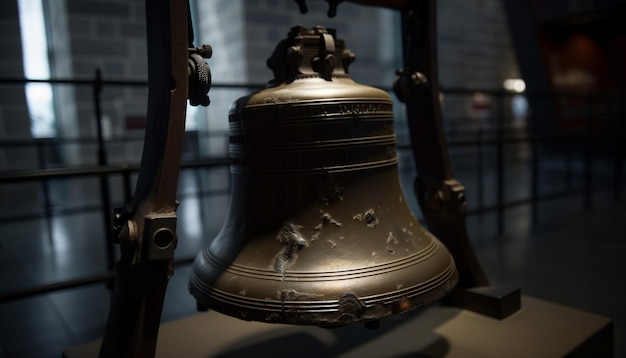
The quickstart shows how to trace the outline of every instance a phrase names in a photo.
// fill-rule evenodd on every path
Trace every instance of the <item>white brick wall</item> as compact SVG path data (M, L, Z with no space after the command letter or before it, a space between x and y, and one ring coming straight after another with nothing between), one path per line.
M0 77L18 78L23 77L22 52L17 1L0 1L0 49ZM20 84L3 84L0 88L0 140L17 140L30 138L30 121L25 97L24 86ZM31 169L37 167L37 159L35 150L24 150L24 147L1 147L0 152L0 170L17 169Z
M358 57L350 69L352 76L360 83L391 87L395 70L400 63L399 19L394 11L345 3L339 5L337 17L332 20L326 17L327 4L322 1L308 1L309 14L301 15L295 2L283 0L214 0L210 1L192 0L196 23L196 44L208 43L214 47L214 56L209 61L215 83L263 83L271 78L271 71L264 66L266 59L292 26L299 24L307 26L323 25L337 30L338 35ZM49 6L54 76L64 78L92 78L99 67L105 79L147 79L144 0L60 0L46 2ZM501 2L497 0L439 0L439 59L442 88L499 88L504 78L519 77ZM60 104L61 136L69 138L95 136L91 87L55 86ZM103 109L114 137L140 137L142 133L127 133L123 125L126 115L144 115L146 107L146 91L134 88L106 87L103 94ZM227 110L234 99L250 91L213 89L210 94L213 103L208 109L200 109L198 117L198 130L219 133L227 130ZM22 109L22 115L9 114L9 101L3 101L0 110L0 135L5 135L7 130L16 130L27 138L29 125L24 101L10 101ZM2 1L0 41L7 46L18 38L10 26L17 26L16 0ZM96 163L95 151L77 148L64 151L68 164ZM5 51L0 57L0 71L21 71L21 62L15 51ZM466 99L446 98L444 114L451 118L462 117ZM137 150L130 151L112 147L110 161L137 161L140 154ZM222 140L212 140L202 146L202 153L223 154L227 144ZM14 121L7 127L7 117Z

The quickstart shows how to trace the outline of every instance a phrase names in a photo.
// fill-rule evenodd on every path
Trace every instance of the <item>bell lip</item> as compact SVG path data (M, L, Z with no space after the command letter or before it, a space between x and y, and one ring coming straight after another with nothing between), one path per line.
M326 327L336 327L356 323L376 320L398 315L418 309L441 300L455 288L459 280L459 273L452 264L452 270L446 273L438 283L429 289L417 293L410 297L399 297L395 299L382 299L364 306L361 312L357 314L349 311L343 311L339 300L330 303L310 301L285 301L280 308L260 310L256 307L235 306L215 297L198 297L198 292L194 290L193 283L190 281L190 291L200 305L232 317L243 320L277 324L303 325ZM309 309L302 307L302 302L309 303Z
M248 297L245 292L227 292L211 287L196 274L195 270L204 264L205 256L201 252L196 259L189 283L189 290L199 304L219 312L242 320L302 325L328 326L329 327L379 319L410 311L439 300L451 292L458 282L459 276L452 256L445 267L439 267L440 273L425 281L391 291L359 296L349 290L343 292L341 296L330 299L323 299L322 294L304 293L285 288L277 293L277 297ZM437 243L439 255L450 255L442 243ZM347 306L342 302L347 295L355 302Z

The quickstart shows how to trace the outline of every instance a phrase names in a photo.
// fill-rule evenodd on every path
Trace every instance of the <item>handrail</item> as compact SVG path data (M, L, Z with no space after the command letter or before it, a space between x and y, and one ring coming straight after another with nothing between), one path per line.
M63 84L72 85L87 85L91 86L95 83L108 86L129 86L148 87L148 80L115 80L92 78L94 79L86 78L73 79L69 78L41 79L32 79L13 77L4 77L0 79L0 84L15 84L38 83ZM267 85L264 83L212 83L211 88L229 88L256 89L263 88Z
M0 183L5 183L29 181L34 181L72 177L94 176L112 174L122 174L126 172L133 172L139 170L139 164L120 164L122 165L90 166L69 168L30 170L4 172L0 172ZM224 166L229 164L229 158L215 158L183 162L181 168L194 168L205 167Z
M554 91L544 91L526 90L520 93L509 91L503 88L472 88L439 86L440 91L445 94L466 94L470 95L478 92L489 95L498 96L513 96L521 94L530 97L564 97L592 99L603 98L617 98L626 94L620 90L608 90L588 92L566 91L562 90ZM109 86L130 86L147 87L148 83L147 80L131 80L87 78L68 78L34 79L15 77L0 77L0 84L15 84L38 83L62 84L75 85L94 85L95 83ZM266 83L221 83L212 83L211 88L253 89L260 89L266 87ZM383 85L367 83L368 85L382 89L392 94L393 90L387 83Z

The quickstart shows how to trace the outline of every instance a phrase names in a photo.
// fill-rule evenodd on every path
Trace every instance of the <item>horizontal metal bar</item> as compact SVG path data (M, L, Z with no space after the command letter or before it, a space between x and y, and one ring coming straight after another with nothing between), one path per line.
M138 171L140 165L136 164L117 165L97 166L54 169L28 170L20 171L4 172L0 173L0 183L9 183L29 181L37 181L64 178L120 174ZM183 162L181 166L182 169L206 167L205 168L229 165L230 161L228 158L215 158L202 160Z
M586 188L575 188L566 190L546 193L542 194L537 197L537 201L543 201L560 199L584 194ZM506 202L502 205L502 209L509 209L525 205L529 205L533 202L531 198L526 198ZM468 215L484 214L485 213L499 210L498 205L489 205L469 210L465 213ZM614 187L611 185L596 185L592 187L592 191L606 190L610 190Z
M32 213L25 213L0 217L0 224L23 221L42 219L49 217L66 216L88 213L89 212L96 212L103 209L101 205L85 205L85 206L65 208L52 207L48 213L44 211ZM222 195L226 195L230 193L230 188L225 188L223 189L209 190L197 192L183 193L185 192L179 193L179 198L199 197L203 198Z
M47 79L6 78L0 78L0 84L16 84L39 83L48 83L50 84L90 86L94 85L111 86L131 86L146 87L148 86L148 82L144 80L113 80L103 79L99 80L95 78L71 79L67 78ZM210 88L221 88L244 89L260 89L266 87L266 83L212 83Z
M8 292L0 293L0 303L3 303L33 296L57 291L67 289L98 283L101 283L113 279L115 276L114 272L108 272L103 274L89 276L82 278L61 281L43 285L36 286L14 291Z
M58 208L52 207L49 212L44 211L32 213L25 213L0 217L0 224L20 221L24 221L41 219L49 217L60 216L66 216L78 214L83 214L87 212L95 212L103 209L101 205L85 205L85 206L65 208Z
M0 140L0 148L5 147L30 147L47 146L71 144L89 144L96 145L96 138L71 138L63 139L49 138L47 139L36 139ZM537 140L542 141L549 141L563 139L580 139L587 138L589 135L582 132L563 132L559 133L537 134ZM455 140L448 141L448 146L467 146L489 144L497 143L496 139L484 138L479 139ZM487 137L496 135L496 129L481 129L477 130L457 130L454 134L455 137L472 137L478 134L482 134ZM519 133L514 129L509 128L504 130L504 144L512 143L527 142L533 139L529 136L507 136L507 132L514 133ZM143 138L130 139L126 138L113 138L106 141L106 144L119 143L142 142ZM593 134L592 139L602 139L615 138L621 133L614 133L607 134ZM228 137L228 132L220 133L209 133L199 136L199 138L210 137ZM403 146L409 144L398 144Z
M70 280L64 280L47 284L30 287L18 290L0 293L0 303L4 303L43 294L94 284L102 283L113 280L115 276L115 272L113 271ZM175 260L174 265L185 265L193 263L195 256Z
M496 96L506 96L511 97L517 95L524 95L528 97L550 97L573 98L582 98L595 99L602 98L613 99L618 98L621 94L614 91L595 91L592 93L583 93L560 91L556 92L548 91L526 91L521 93L508 91L500 88L478 88L440 87L440 91L446 94L454 94L471 95L478 92L489 95ZM121 86L147 86L148 82L144 80L114 80L90 78L74 79L67 78L45 79L31 79L12 77L0 78L0 84L48 83L53 84L86 85L92 85L96 84L100 85ZM266 87L266 83L212 83L211 88L228 88L259 89ZM369 84L369 85L383 89L389 92L393 91L389 84L381 85Z

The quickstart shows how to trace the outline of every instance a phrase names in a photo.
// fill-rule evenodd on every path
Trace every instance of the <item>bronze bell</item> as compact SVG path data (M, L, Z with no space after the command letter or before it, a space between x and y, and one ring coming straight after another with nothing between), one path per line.
M396 147L391 99L385 91L355 83L348 74L348 65L356 58L335 35L334 31L320 27L312 28L293 27L287 39L281 41L267 63L276 76L265 89L236 100L229 113L232 193L228 218L221 231L208 248L197 255L189 286L199 305L246 320L328 326L381 318L406 311L440 299L454 287L458 278L453 258L445 247L416 220L406 204L398 179Z

